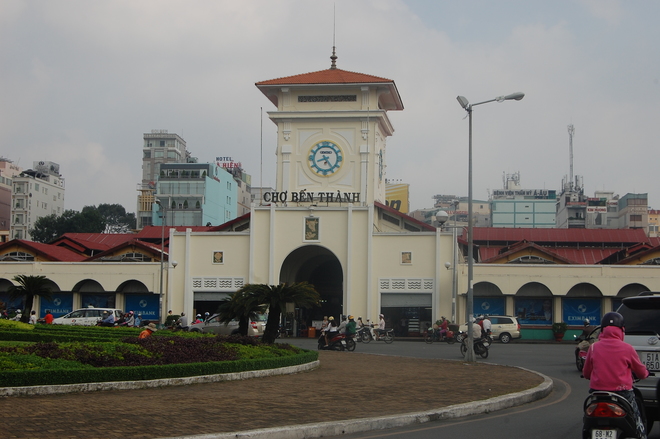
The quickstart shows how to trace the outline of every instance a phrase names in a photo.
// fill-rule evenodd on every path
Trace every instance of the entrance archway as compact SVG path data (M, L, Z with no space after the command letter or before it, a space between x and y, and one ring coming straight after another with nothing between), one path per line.
M323 316L333 316L338 320L343 312L343 271L340 261L331 251L323 247L315 245L309 245L297 249L290 253L282 264L280 275L280 281L288 284L305 281L313 285L321 297L321 307L317 307L306 310L297 310L296 320L307 325L311 324L313 320L322 320Z

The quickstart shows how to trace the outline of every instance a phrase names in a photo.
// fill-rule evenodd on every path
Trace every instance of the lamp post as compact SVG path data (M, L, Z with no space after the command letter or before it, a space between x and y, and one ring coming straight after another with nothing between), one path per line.
M452 323L456 324L456 312L457 290L457 228L456 224L457 208L460 200L456 199L451 202L454 207L454 218L452 234L453 240L452 251L453 249L453 261L452 284Z
M158 205L161 212L161 244L160 267L160 274L159 297L159 321L160 323L162 313L163 305L163 294L164 260L164 238L166 215L166 207L162 204L160 200L155 200L156 204Z
M457 100L462 107L467 111L469 120L469 142L468 165L468 285L466 310L467 318L467 343L466 362L475 362L473 344L472 324L473 314L473 207L472 146L472 107L491 102L503 102L507 100L521 100L525 94L521 92L515 93L472 104L463 96L457 96Z

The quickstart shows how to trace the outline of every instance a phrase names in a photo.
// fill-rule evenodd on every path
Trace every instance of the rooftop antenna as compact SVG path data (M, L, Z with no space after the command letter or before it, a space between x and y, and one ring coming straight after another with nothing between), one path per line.
M569 183L572 187L573 183L573 137L575 129L574 128L573 124L569 124L567 128L568 128L569 140L569 156L570 164Z
M336 59L337 61L335 42L336 44L336 5L337 4L333 5L333 45L332 56L330 57L331 61L331 65L330 69L336 69Z

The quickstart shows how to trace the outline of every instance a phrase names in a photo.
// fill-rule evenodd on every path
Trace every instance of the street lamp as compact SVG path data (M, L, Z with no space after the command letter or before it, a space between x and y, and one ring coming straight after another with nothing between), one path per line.
M468 169L468 286L466 310L467 316L467 343L466 362L475 362L473 346L472 321L473 317L473 214L472 163L472 108L475 106L496 101L501 102L508 100L521 100L525 94L521 92L515 93L472 104L463 96L457 96L457 100L461 106L467 111L469 120L469 156L468 160L469 164Z
M162 312L163 306L163 294L164 260L164 241L166 213L166 207L162 204L160 200L155 200L155 203L158 205L161 212L161 244L160 267L160 274L159 297L159 322L161 319Z
M457 290L457 228L456 224L457 218L457 210L460 200L456 199L451 201L454 208L454 221L452 233L453 243L452 247L453 255L453 266L454 268L452 274L452 322L456 325L456 312Z

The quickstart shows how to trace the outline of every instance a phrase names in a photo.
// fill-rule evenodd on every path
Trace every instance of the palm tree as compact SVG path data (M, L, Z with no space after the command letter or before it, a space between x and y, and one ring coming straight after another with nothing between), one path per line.
M268 305L268 318L262 341L269 344L273 344L279 333L280 318L282 313L285 312L287 303L294 303L296 307L308 308L319 305L320 295L315 289L314 286L306 282L289 284L283 283L279 285L251 284L246 285L238 292L244 292L249 294L263 304Z
M51 289L50 287L51 281L44 276L40 275L35 276L31 275L17 275L12 279L19 285L12 285L8 290L10 300L14 300L24 298L25 302L25 308L21 318L21 322L28 323L35 297L38 296L51 301L52 295Z
M217 310L221 322L227 323L235 319L239 321L239 334L246 336L248 332L248 324L250 320L255 318L256 314L265 312L266 306L261 303L259 298L252 294L241 289L230 296L221 303Z

